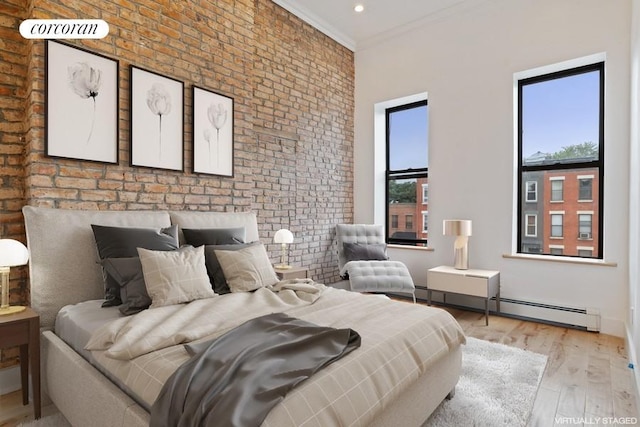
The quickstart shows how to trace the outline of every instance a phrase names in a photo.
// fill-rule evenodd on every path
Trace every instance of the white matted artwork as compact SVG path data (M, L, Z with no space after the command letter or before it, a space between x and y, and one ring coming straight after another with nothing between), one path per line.
M60 42L47 40L45 47L46 65L46 143L45 151L48 156L112 163L118 163L118 81L119 63L111 58Z
M183 107L184 89L183 82L149 71L130 65L130 109L131 141L131 165L164 169L183 171L184 143L183 131L184 123Z
M199 87L193 86L193 163L194 173L203 173L228 177L233 177L233 160L234 155L233 128L234 114L233 116L234 99Z

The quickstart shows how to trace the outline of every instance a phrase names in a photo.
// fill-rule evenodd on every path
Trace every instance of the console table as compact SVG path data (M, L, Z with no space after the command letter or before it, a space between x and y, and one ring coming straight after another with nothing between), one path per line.
M473 269L459 270L449 266L438 266L427 271L427 288L428 292L427 299L428 304L431 305L431 301L432 291L444 292L446 299L446 293L452 293L483 298L485 301L485 311L486 325L488 325L488 303L490 298L496 297L496 311L500 312L500 275L499 271Z

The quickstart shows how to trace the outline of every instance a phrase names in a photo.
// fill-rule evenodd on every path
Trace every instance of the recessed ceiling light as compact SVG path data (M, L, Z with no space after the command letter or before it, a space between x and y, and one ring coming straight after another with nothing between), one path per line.
M359 13L363 11L364 10L364 6L361 4L356 4L354 8L355 12L357 12Z

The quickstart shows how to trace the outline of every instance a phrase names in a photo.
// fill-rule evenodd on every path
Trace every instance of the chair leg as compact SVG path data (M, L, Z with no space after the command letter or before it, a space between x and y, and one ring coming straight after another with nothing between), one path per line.
M412 292L413 303L416 304L416 299L415 292L416 291Z

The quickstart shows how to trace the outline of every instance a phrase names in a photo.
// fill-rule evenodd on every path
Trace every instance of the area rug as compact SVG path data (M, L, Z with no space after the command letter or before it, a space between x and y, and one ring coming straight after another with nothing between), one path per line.
M425 425L429 427L463 427L467 426L480 427L493 427L502 426L517 427L526 425L532 409L536 395L547 361L548 356L516 348L467 337L467 343L463 348L462 373L453 398L445 401L436 409Z
M424 426L431 427L490 427L507 426L512 427L525 426L531 412L538 388L547 360L547 356L516 348L467 337L467 343L463 348L462 373L453 399L445 400L436 410ZM68 422L59 413L43 417L39 420L19 425L23 427L69 427Z

